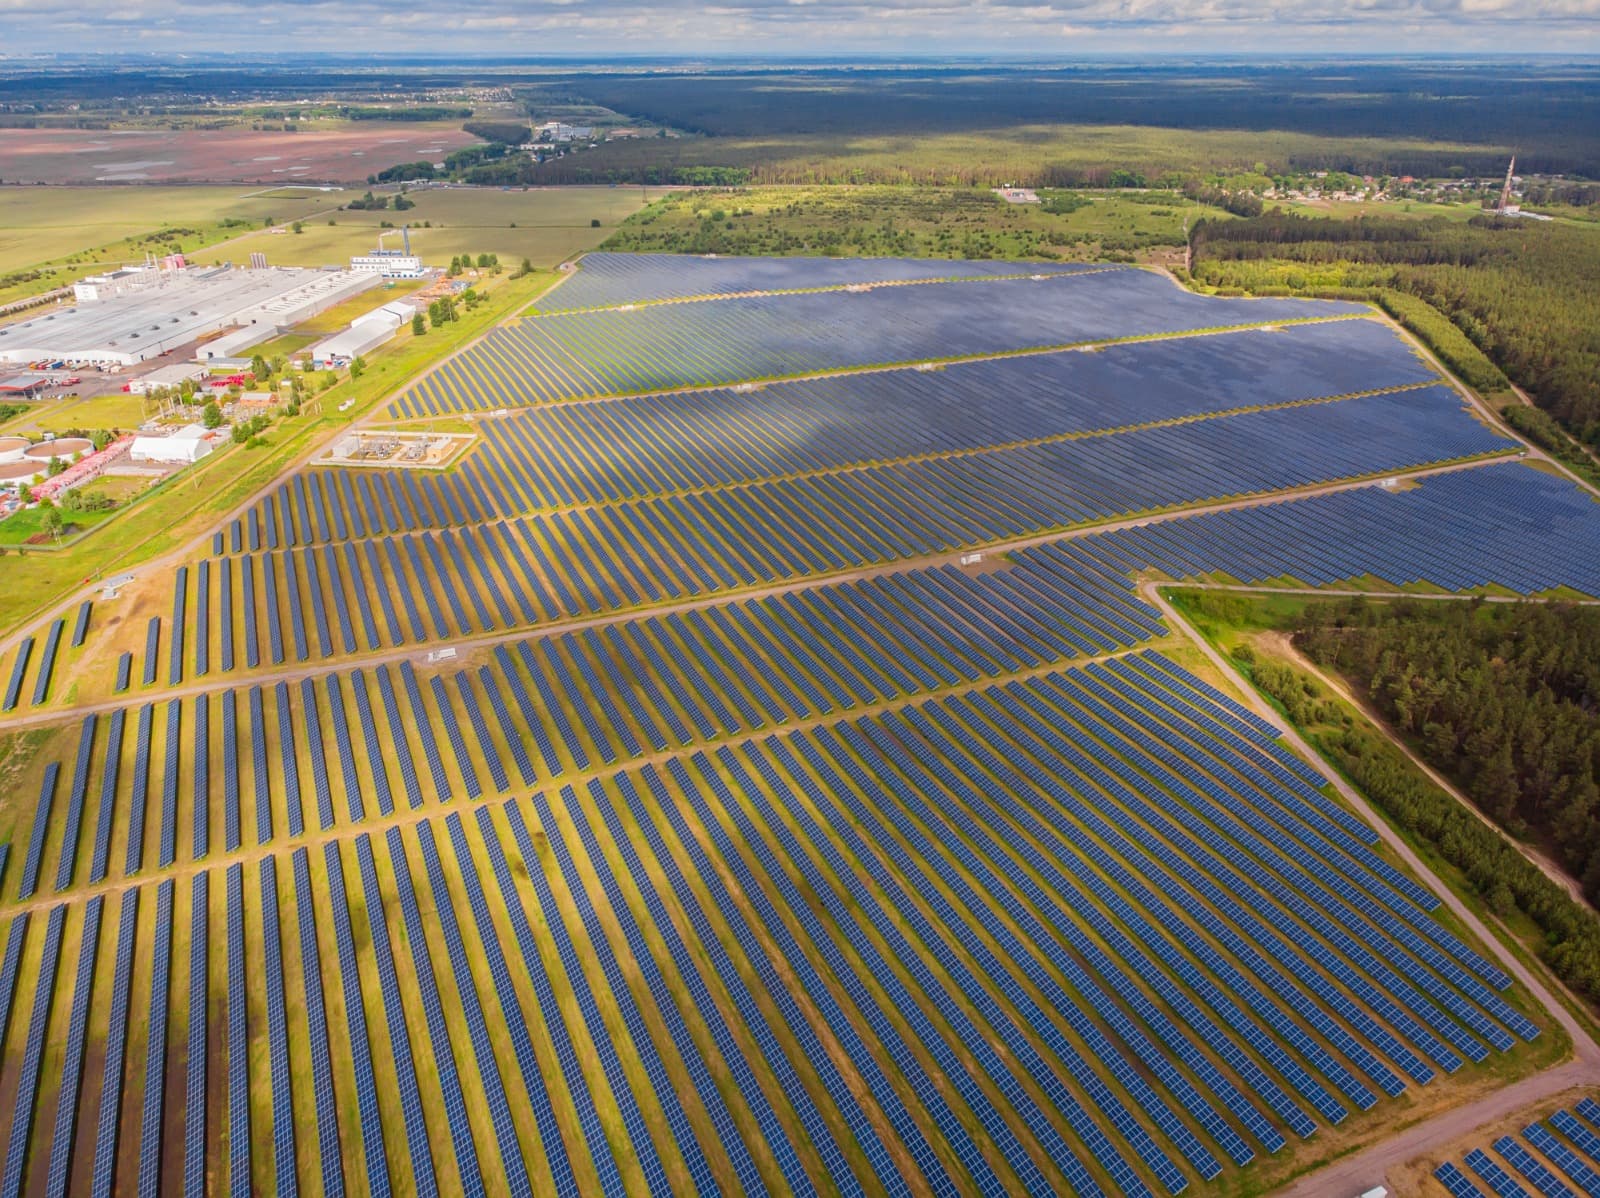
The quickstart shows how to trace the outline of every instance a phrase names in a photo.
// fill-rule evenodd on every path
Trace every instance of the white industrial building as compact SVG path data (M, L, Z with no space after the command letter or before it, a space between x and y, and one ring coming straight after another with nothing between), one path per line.
M326 369L346 365L356 357L367 352L390 339L398 329L409 322L419 309L416 305L405 301L393 301L354 320L349 327L317 344L309 350L313 369Z
M209 334L232 329L249 330L263 340L379 283L375 273L284 268L248 270L221 268L118 272L102 296L97 283L95 297L0 329L0 364L56 359L83 366L122 367L157 357ZM242 347L232 343L230 353Z
M191 464L210 454L213 448L208 431L199 425L188 425L168 435L142 435L135 437L128 453L132 461L168 464Z
M128 384L128 390L134 394L147 394L161 388L178 389L185 381L200 382L208 377L209 371L206 366L191 363L162 366L141 377L131 380Z

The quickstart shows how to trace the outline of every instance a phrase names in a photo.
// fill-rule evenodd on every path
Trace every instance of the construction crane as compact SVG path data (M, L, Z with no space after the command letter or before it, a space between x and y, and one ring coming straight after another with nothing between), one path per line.
M1520 206L1514 202L1513 191L1513 181L1516 161L1514 153L1509 163L1504 182L1495 211L1497 215L1514 215L1520 211Z

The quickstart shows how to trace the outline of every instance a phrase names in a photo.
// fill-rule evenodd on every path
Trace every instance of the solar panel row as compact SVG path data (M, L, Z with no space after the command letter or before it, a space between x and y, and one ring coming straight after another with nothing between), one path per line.
M859 293L811 292L529 317L501 328L433 373L390 407L393 415L415 416L518 406L580 396L652 391L930 359L988 355L1024 348L1357 313L1350 305L1285 301L1233 301L1172 292L1169 284L1146 272L1112 268L1092 271L871 289Z

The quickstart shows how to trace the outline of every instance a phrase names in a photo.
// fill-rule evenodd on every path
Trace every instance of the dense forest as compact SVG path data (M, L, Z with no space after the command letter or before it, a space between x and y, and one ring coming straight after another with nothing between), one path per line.
M1600 178L1600 94L1592 66L1531 67L1527 64L1405 62L1311 63L1076 64L1067 68L983 66L724 69L573 75L561 81L597 104L661 125L721 138L821 135L866 138L1065 124L1147 126L1171 129L1280 131L1365 140L1330 157L1316 154L1280 164L1284 168L1443 175L1454 165L1473 175L1504 172L1504 146L1515 143L1524 171L1576 173ZM1387 145L1382 139L1407 139L1407 146Z
M1600 229L1574 224L1481 217L1468 221L1368 218L1345 221L1299 217L1275 211L1251 220L1200 223L1194 231L1194 274L1203 283L1248 289L1392 288L1425 301L1445 315L1575 437L1600 450L1600 287Z
M1401 602L1384 605L1354 601L1310 609L1310 623L1295 639L1315 661L1331 666L1365 690L1382 713L1497 823L1548 848L1594 900L1600 900L1600 610L1543 604Z

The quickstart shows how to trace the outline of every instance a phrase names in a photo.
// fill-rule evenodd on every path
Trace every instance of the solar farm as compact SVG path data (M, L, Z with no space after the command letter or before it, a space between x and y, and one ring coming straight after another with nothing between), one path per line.
M1014 1193L1254 1195L1529 1068L1552 1041L1550 1013L1385 839L1152 602L1151 581L1407 592L1600 597L1600 502L1531 454L1364 305L1198 297L1142 269L591 255L532 308L399 392L366 430L432 427L473 438L445 470L322 462L290 472L172 560L83 594L0 652L0 1128L8 1128L0 1195ZM1585 1186L1596 1111L1582 1107L1511 1148ZM1520 1192L1440 1169L1441 1193Z

